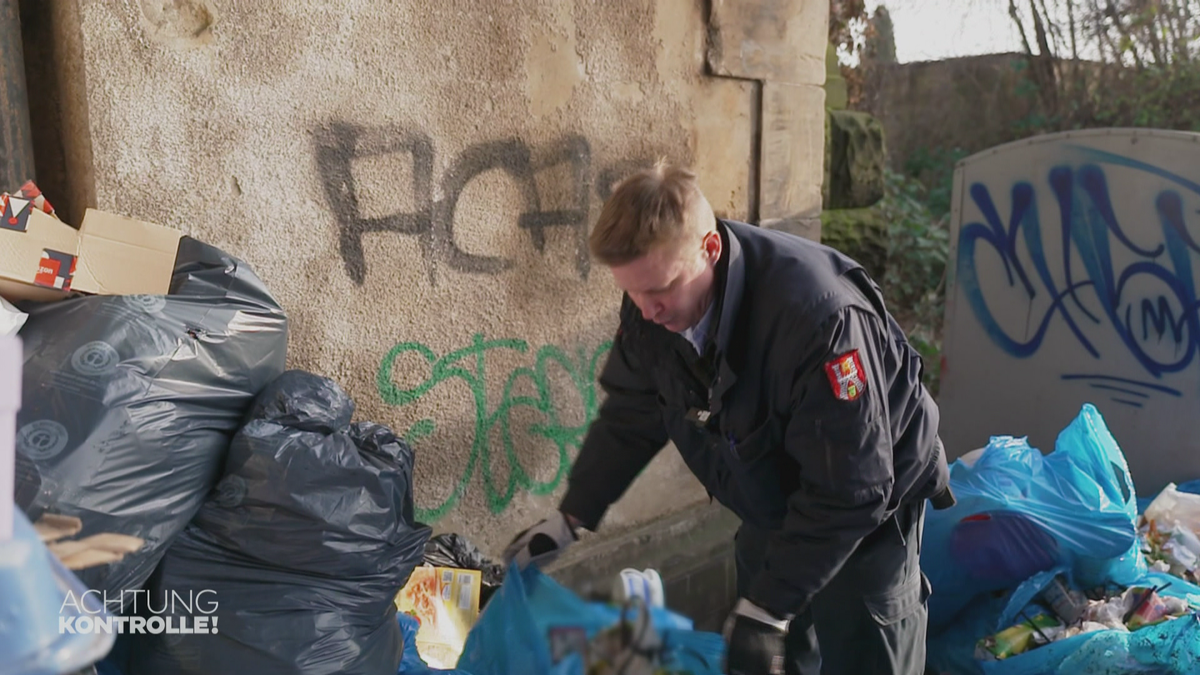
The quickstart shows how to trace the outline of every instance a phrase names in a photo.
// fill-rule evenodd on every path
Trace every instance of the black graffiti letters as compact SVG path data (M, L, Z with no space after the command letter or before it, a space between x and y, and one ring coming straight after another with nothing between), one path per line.
M364 283L367 271L362 238L368 233L387 232L417 237L422 252L423 264L432 284L437 284L437 270L441 264L460 272L495 275L513 267L512 259L464 251L455 240L454 225L461 195L474 179L495 169L504 172L516 185L523 203L516 226L527 232L536 251L545 254L548 229L568 228L575 243L574 266L579 277L586 280L590 266L587 245L588 218L592 188L591 150L587 139L574 135L532 148L522 139L512 138L486 142L468 147L450 162L440 180L440 198L434 199L434 147L429 135L392 126L368 127L337 123L315 133L316 159L324 184L325 195L339 226L339 249L348 275L358 286ZM399 154L411 159L411 197L409 210L381 216L363 214L362 195L352 167L355 162Z

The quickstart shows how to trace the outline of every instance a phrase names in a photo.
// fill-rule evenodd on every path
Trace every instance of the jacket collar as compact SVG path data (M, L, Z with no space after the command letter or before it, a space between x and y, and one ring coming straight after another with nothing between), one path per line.
M717 277L722 285L719 291L719 316L715 348L716 374L709 396L710 412L715 415L721 411L723 395L733 386L737 378L729 363L728 352L732 334L741 304L745 281L745 260L740 242L726 221L718 220L718 231L722 236L725 251L723 257L724 274Z
M717 353L722 356L728 348L730 337L741 302L744 285L745 267L741 244L725 222L718 220L718 230L723 236L726 259L723 287L720 291L720 317L717 323Z

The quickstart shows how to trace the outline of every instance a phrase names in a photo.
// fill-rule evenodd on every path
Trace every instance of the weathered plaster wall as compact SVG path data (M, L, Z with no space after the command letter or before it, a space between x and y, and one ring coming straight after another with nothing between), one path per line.
M84 68L71 79L87 106L87 137L66 160L65 174L95 178L64 197L178 228L245 258L261 274L292 316L290 364L335 378L356 398L360 416L389 424L412 439L418 451L417 500L424 516L495 551L526 521L553 507L599 393L593 379L615 325L619 296L606 270L588 262L585 236L614 180L661 155L695 167L715 208L723 214L801 227L819 212L823 141L823 83L827 3L816 0L766 0L756 3L686 0L599 2L593 0L417 1L54 0L57 39L79 42ZM609 517L608 527L630 526L704 500L704 493L672 450L661 455Z

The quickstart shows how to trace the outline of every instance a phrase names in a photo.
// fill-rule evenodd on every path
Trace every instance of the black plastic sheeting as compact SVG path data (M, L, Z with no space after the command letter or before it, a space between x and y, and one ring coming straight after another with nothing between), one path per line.
M142 588L172 540L189 523L220 476L227 449L255 395L284 371L288 322L279 304L248 265L205 243L182 237L168 295L90 296L45 303L19 303L30 316L19 334L24 344L23 398L17 424L17 502L33 522L47 512L79 517L84 525L79 537L110 531L144 538L144 546L118 562L77 571L81 581L102 592L113 612L134 595L121 592Z
M248 422L233 439L224 475L215 492L170 549L150 582L151 597L161 605L164 598L205 598L192 609L177 604L161 614L194 626L196 617L217 618L217 634L133 636L128 675L266 673L391 675L397 671L404 646L393 599L422 559L430 528L415 522L412 483L414 452L383 425L351 422L354 403L334 381L292 369L268 386L256 400Z
M485 605L492 595L503 583L506 570L504 566L485 557L480 550L458 533L446 533L433 536L425 547L424 563L433 566L478 570L482 572L481 607Z

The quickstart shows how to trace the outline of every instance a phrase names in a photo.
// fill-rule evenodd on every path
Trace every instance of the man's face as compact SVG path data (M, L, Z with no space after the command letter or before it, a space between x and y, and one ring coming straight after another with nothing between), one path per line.
M719 234L712 230L699 242L691 239L684 245L668 244L660 245L641 257L623 265L611 267L611 271L616 283L640 309L644 318L675 332L680 332L696 325L704 315L713 297L716 263L720 258L722 243Z

